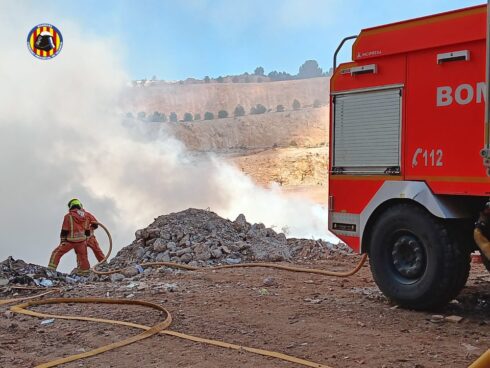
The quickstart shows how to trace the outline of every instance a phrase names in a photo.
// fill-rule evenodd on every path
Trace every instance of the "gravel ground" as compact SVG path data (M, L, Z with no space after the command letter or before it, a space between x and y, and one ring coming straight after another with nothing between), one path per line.
M64 297L89 296L142 299L164 305L173 315L172 330L198 336L280 352L335 367L466 367L490 346L490 274L479 264L474 264L466 287L457 299L437 313L417 312L398 308L385 299L374 283L367 265L356 275L347 279L342 279L264 269L241 269L188 272L161 270L118 282L102 282L78 284L65 291ZM130 328L110 326L101 324L58 320L44 327L37 318L9 314L7 305L0 308L0 367L29 367L60 357L91 349L129 336L138 332ZM123 348L69 364L64 367L254 367L293 367L297 365L244 352L233 351L192 342L165 335L159 335ZM89 305L54 305L36 308L50 313L86 315L127 320L150 325L162 318L158 313L137 307ZM358 260L357 255L333 254L322 260L315 260L302 265L310 267L339 270L353 267ZM444 318L453 315L464 317L460 322L452 322ZM2 293L0 298L10 297L10 293Z

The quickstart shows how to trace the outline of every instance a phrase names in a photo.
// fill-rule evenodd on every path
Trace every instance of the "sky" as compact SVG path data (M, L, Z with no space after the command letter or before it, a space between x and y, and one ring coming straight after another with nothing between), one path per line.
M55 24L59 21L73 20L77 22L87 34L92 33L112 40L124 55L123 59L131 79L156 78L167 80L180 80L188 77L201 78L207 75L213 77L251 72L258 66L264 67L266 73L275 70L296 74L300 65L307 59L316 59L324 70L331 68L333 51L344 36L359 34L360 29L479 4L483 1L465 0L418 0L404 1L382 0L204 0L84 0L48 0L43 2L42 11L38 11L39 21ZM65 38L65 44L71 41Z

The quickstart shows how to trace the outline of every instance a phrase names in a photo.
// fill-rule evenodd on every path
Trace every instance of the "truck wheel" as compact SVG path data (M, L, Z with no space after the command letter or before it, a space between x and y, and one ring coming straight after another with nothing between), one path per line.
M468 222L454 221L446 221L444 223L449 232L449 238L458 244L452 248L456 251L455 260L459 264L455 269L455 275L454 288L450 299L454 299L465 285L468 279L471 267L471 251L473 244L468 244L468 239L471 239L471 243L473 240L472 235L474 226L472 221Z
M403 307L414 309L435 309L447 303L457 295L466 282L468 262L467 256L461 258L461 253L455 240L450 238L443 222L439 220L420 207L410 204L400 204L387 209L376 222L373 229L370 245L370 263L374 279L381 291L388 297Z
M456 252L456 257L455 262L459 263L455 268L454 283L454 287L452 293L450 293L450 300L456 298L459 293L464 287L469 277L471 266L471 252L464 247L460 247L462 243L458 243L453 247Z

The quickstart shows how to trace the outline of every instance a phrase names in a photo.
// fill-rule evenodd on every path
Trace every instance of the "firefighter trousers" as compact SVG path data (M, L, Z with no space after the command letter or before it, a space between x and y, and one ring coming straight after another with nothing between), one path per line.
M87 249L87 241L77 242L67 242L63 242L52 252L48 267L51 269L56 270L60 261L61 257L73 249L74 249L76 254L77 260L77 269L79 274L89 274L90 265L88 260Z
M89 237L87 241L87 245L93 252L98 262L101 262L105 257L105 256L99 245L99 244L95 236L93 235Z

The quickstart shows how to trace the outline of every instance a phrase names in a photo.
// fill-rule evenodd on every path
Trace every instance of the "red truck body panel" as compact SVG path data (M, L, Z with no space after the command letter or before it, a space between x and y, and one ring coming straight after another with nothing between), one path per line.
M330 213L360 215L385 181L424 181L435 195L474 196L490 196L490 182L480 156L480 151L484 145L485 76L486 48L486 5L483 5L431 16L363 30L353 45L352 62L342 64L335 70L331 80L330 153L330 175L329 179ZM399 170L396 175L343 174L333 171L335 150L335 96L339 94L387 87L396 85L401 94L400 159ZM356 251L360 251L362 233L352 236L341 234L330 225L330 229ZM464 60L454 60L439 62L440 55L463 51L469 57ZM354 67L375 65L375 72L354 74L348 72Z
M481 40L486 38L486 4L469 8L434 15L371 28L363 29L353 46L353 60L358 61L395 54L405 54L415 51L426 49L432 49L447 45L453 45L473 41Z

